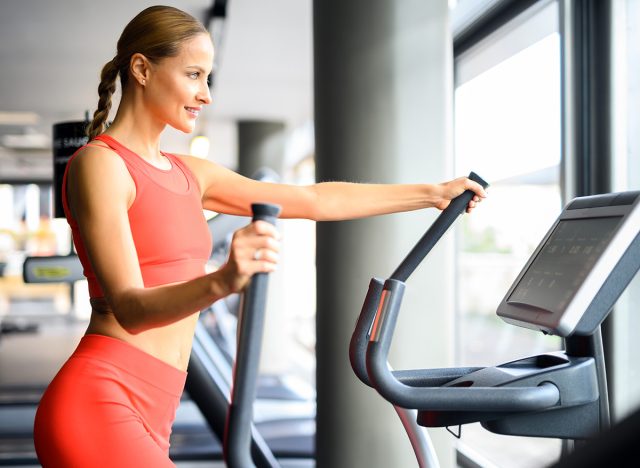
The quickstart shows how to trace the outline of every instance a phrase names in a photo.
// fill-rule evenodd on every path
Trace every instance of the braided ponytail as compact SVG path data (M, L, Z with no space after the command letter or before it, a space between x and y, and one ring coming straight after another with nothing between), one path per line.
M99 100L97 109L94 113L93 118L90 124L87 128L87 134L90 141L100 134L104 132L111 107L112 107L112 96L116 90L116 80L119 73L119 69L115 64L115 59L104 64L101 74L101 81L98 87Z

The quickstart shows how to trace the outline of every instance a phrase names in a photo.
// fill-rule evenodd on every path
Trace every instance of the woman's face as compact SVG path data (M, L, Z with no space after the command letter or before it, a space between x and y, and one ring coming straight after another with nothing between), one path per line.
M211 98L207 80L212 68L213 58L213 45L208 34L199 34L183 43L180 52L177 56L166 58L151 66L149 75L143 95L151 113L159 120L185 133L189 133L194 130L196 120L203 105L211 103Z

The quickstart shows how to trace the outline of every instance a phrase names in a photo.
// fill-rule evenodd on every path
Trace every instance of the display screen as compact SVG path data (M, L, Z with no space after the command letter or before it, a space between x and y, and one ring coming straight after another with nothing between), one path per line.
M604 217L560 221L507 300L508 304L523 304L554 313L563 312L590 271L610 241L622 217Z

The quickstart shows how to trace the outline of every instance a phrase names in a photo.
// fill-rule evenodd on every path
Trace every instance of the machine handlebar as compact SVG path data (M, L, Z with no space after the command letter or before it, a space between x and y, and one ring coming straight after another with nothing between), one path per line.
M244 293L240 316L238 322L239 335L235 363L234 362L232 393L226 421L224 444L224 455L227 465L231 468L244 468L254 466L251 454L251 433L253 418L253 406L256 394L257 381L267 296L268 280L268 273L256 273L252 278ZM260 220L274 224L280 212L280 207L276 205L264 204L252 204L253 222ZM278 467L275 457L270 457L269 466Z
M468 204L472 199L475 194L472 190L467 190L460 195L452 200L448 206L438 217L394 272L390 278L402 281L406 281L435 245L446 232L460 214L464 212ZM474 172L470 172L468 178L478 183L485 189L490 185Z
M454 408L461 411L532 411L548 408L557 404L559 400L559 390L554 385L546 384L534 387L507 387L495 388L473 387L469 388L443 387L446 383L471 372L472 368L446 369L427 369L398 372L391 371L387 363L389 350L405 287L405 282L467 206L475 194L470 189L453 200L428 229L387 281L372 278L350 345L350 358L353 370L362 382L377 389L382 396L395 405L407 408L442 410ZM487 189L489 184L472 171L468 177ZM417 380L423 385L416 385Z

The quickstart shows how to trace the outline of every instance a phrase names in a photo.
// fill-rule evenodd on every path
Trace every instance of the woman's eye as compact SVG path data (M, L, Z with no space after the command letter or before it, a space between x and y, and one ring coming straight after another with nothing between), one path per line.
M200 75L200 73L198 72L194 72L189 74L189 77L193 79L198 79Z

